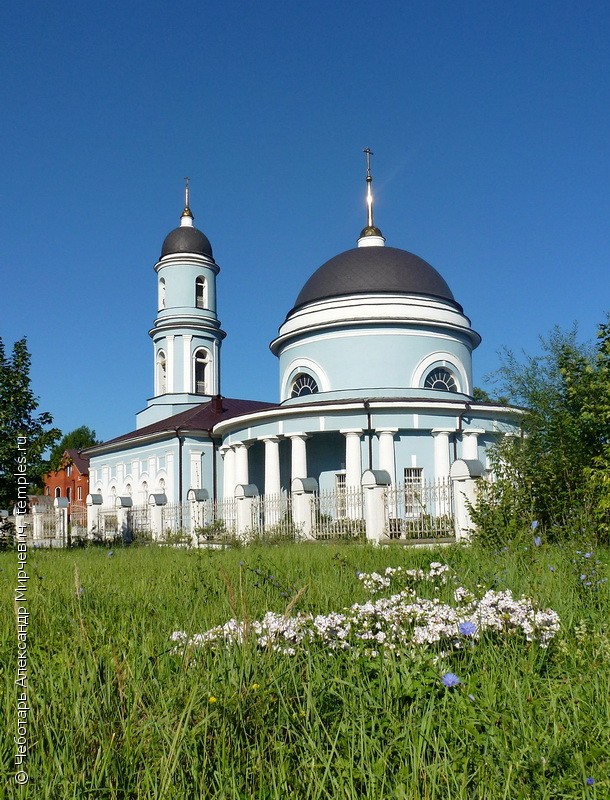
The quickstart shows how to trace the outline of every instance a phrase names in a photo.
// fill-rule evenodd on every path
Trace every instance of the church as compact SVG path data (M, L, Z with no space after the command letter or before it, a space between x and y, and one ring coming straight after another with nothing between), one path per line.
M369 149L366 153L366 223L353 247L332 257L308 276L269 347L278 360L280 398L270 404L219 395L223 332L218 316L223 300L215 290L219 270L209 238L195 226L187 187L179 226L166 235L154 270L157 284L157 315L150 333L154 358L153 396L136 416L136 430L86 450L90 458L90 488L92 500L104 507L147 505L155 497L169 503L185 503L188 497L233 498L238 487L247 487L263 497L288 495L295 479L306 479L320 491L359 491L364 470L385 471L392 486L421 487L425 481L445 481L455 460L477 461L489 469L488 450L499 437L519 431L519 410L499 404L474 401L471 358L481 339L444 278L425 259L388 244L375 223Z

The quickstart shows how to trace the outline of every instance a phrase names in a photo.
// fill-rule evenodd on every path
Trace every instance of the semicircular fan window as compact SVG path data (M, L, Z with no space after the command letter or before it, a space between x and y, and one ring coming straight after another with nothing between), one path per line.
M314 378L310 374L302 373L297 375L292 384L291 391L291 397L297 397L316 393L319 391L318 386Z
M456 381L450 371L444 368L436 368L429 373L425 380L424 387L428 389L433 389L439 391L457 392L458 390Z

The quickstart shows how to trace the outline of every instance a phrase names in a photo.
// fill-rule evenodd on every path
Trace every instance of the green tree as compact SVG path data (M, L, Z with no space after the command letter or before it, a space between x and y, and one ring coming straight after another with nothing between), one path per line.
M0 507L10 509L17 499L20 487L27 486L28 493L41 485L43 475L48 469L48 463L44 458L45 452L54 445L61 434L59 430L52 427L52 416L47 411L36 415L38 401L32 391L30 383L30 370L31 360L25 337L14 344L11 357L6 356L4 345L0 338Z
M64 435L57 445L52 449L50 459L50 466L51 470L56 471L60 468L63 455L66 450L76 449L81 450L99 443L95 431L91 429L87 426L83 425Z
M536 519L551 535L586 520L599 528L604 516L604 488L610 476L610 328L607 324L600 326L598 347L577 342L575 328L567 333L556 329L542 342L542 354L519 361L511 351L504 351L502 365L497 374L498 383L513 403L524 407L521 437L505 439L494 452L495 470L498 480L483 492L475 512L475 519L484 535L497 541Z

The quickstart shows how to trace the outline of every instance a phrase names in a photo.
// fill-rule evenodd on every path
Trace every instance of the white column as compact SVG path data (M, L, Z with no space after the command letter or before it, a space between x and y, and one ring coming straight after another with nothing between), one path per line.
M346 488L360 487L362 475L362 464L361 441L362 429L340 430L340 432L346 437L345 450Z
M307 478L307 463L306 440L309 436L303 432L296 434L287 434L291 440L291 481L297 478Z
M448 478L450 469L450 449L449 438L450 434L454 432L454 429L437 428L432 430L432 434L434 438L434 457L435 479L444 479Z
M389 473L392 485L396 483L395 466L394 435L398 429L396 428L386 428L384 429L377 429L376 432L379 438L379 469L385 470Z
M485 433L484 429L475 428L471 428L462 431L462 459L467 460L478 460L478 435Z
M244 443L243 442L235 445L235 485L240 484L245 485L249 484L248 450L249 444Z
M169 334L166 338L167 349L166 356L166 393L174 393L174 371L175 367L174 348L174 335Z
M346 439L345 444L345 467L346 471L345 482L345 491L346 495L345 499L346 517L353 519L360 519L362 515L362 511L360 499L362 472L362 462L361 441L362 429L340 430Z
M215 395L220 394L219 367L219 343L217 339L214 339L212 345L213 356L212 357L212 362L208 367L211 371L211 394Z
M264 475L264 495L279 495L281 490L280 479L279 442L279 437L275 436L263 438L265 448Z
M219 449L223 458L223 497L227 499L232 499L234 495L235 486L237 482L235 478L235 452L233 448L229 446L223 446Z
M193 370L191 361L192 335L183 334L183 391L190 394L193 390L192 383L192 374Z

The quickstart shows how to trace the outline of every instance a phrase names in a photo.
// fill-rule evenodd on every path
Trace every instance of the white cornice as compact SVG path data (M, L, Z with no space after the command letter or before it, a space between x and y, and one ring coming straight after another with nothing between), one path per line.
M413 295L356 295L319 301L292 312L280 328L278 337L270 343L270 348L276 356L286 343L294 338L324 331L366 326L375 327L393 325L401 327L422 326L445 329L468 338L474 348L480 343L481 337L471 328L469 319L450 303Z
M491 412L494 416L500 413L520 417L525 411L510 406L469 403L465 401L446 401L442 400L434 402L419 398L409 399L364 399L354 400L279 407L237 417L218 423L213 429L213 436L224 436L232 430L250 427L255 424L285 420L296 417L325 416L334 412L395 410L402 410L411 414L415 410L433 412L437 410L460 412L466 407L470 413L484 415Z

